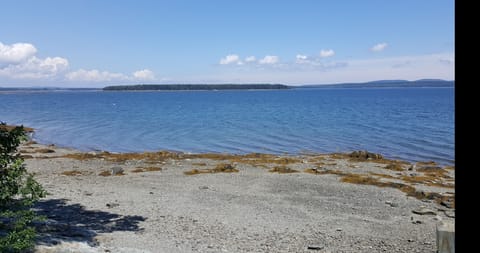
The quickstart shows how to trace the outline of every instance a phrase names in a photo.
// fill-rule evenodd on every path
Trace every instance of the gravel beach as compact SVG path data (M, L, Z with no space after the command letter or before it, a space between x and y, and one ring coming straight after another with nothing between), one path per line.
M35 252L427 252L436 252L436 224L455 221L455 168L439 166L432 162L420 163L387 160L378 155L365 152L355 152L351 154L307 154L298 156L254 154L240 156L224 154L183 154L164 152L128 154L114 154L106 152L83 153L75 150L29 143L22 146L21 151L28 169L50 194L36 205L36 210L48 218L37 226L40 233Z

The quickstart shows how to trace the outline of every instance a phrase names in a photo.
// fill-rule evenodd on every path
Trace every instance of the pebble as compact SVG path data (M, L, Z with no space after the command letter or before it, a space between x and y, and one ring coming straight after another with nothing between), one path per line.
M105 205L109 208L112 208L117 207L120 205L117 203L108 203Z
M310 250L320 250L324 248L323 246L315 245L310 245L312 246L308 246L307 249Z
M392 207L398 207L398 204L391 201L385 201L385 205L386 204Z

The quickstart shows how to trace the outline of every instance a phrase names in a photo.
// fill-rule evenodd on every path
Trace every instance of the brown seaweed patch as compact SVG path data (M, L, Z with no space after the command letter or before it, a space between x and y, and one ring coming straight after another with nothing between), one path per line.
M100 157L96 154L86 153L74 153L72 154L66 154L63 156L61 157L68 158L78 160L88 160L98 158Z
M403 181L415 184L423 184L429 186L433 186L447 188L455 188L454 184L450 184L440 181L438 176L426 174L427 175L421 176L417 175L411 176L402 176L399 178L403 180Z
M133 173L138 173L146 171L144 169L139 167L140 168L136 168L131 171Z
M382 178L393 179L396 178L390 175L378 173L372 172L368 173L373 176L376 176Z
M144 170L150 172L157 171L161 171L162 169L161 167L157 167L151 166L149 167L145 167Z
M5 131L10 131L12 130L16 127L18 126L8 125L0 125L0 129L7 130ZM26 127L22 125L24 131L28 133L33 132L34 132L34 129L29 127Z
M203 162L199 162L195 163L192 163L193 166L206 166L207 164Z
M41 153L55 153L55 150L46 148L41 148L43 149L37 149L32 152Z
M331 153L333 154L329 154L328 157L334 159L343 159L351 157L347 154L341 153Z
M375 185L380 186L380 181L374 177L357 174L349 174L342 177L341 180L343 182L358 184L369 185Z
M19 156L23 159L31 159L35 158L31 155L23 154Z
M314 174L322 175L327 174L336 174L340 172L335 173L335 171L322 169L320 168L308 168L304 170L305 173Z
M295 163L299 163L301 162L299 159L290 157L278 157L271 155L262 155L254 157L253 158L251 154L247 156L237 156L229 160L232 162L247 164L253 165L256 166L263 164L271 164L286 165Z
M107 170L103 171L100 174L99 172L99 176L112 176L112 172ZM115 176L121 176L125 175L123 171L116 173Z
M84 174L80 171L76 170L70 170L68 171L64 171L60 174L67 176L77 176L82 175Z
M375 160L379 160L383 159L383 156L380 154L378 154L366 151L354 151L348 155L351 159L356 161Z
M187 175L205 174L210 173L235 173L240 171L233 166L233 165L226 163L221 163L217 165L216 166L216 167L212 169L200 169L202 170L197 169L193 169L189 171L185 171L184 174Z
M417 167L430 166L437 166L437 163L433 161L419 161L421 162L417 162L416 165Z
M306 168L305 172L315 174L333 174L341 176L341 181L354 184L369 185L380 187L387 187L397 189L405 193L409 196L414 197L421 200L424 199L434 200L437 203L446 202L453 203L454 207L455 200L455 196L450 195L446 196L435 192L429 192L417 191L413 186L402 183L393 182L389 181L382 181L372 176L377 176L387 178L391 178L391 176L382 174L371 173L371 176L359 174L347 173L339 171L331 170L307 169ZM425 178L416 178L410 181L424 182Z
M384 169L395 171L404 171L404 170L403 166L399 163L393 162L394 163L390 163L385 166Z
M191 169L193 170L182 172L186 175L193 175L205 173L210 173L209 171L205 170Z
M221 163L217 165L216 166L215 168L211 170L211 173L220 173L220 172L224 173L235 172L239 172L239 170L235 169L233 165L225 163Z
M291 173L295 173L299 172L299 171L289 168L285 166L277 166L273 167L273 168L269 170L269 172L276 173L284 174Z
M446 166L442 169L449 170L455 170L455 166Z
M184 156L187 158L194 159L196 158L199 159L221 160L227 160L232 159L236 157L237 156L229 154L213 153L205 153L203 154L192 154Z

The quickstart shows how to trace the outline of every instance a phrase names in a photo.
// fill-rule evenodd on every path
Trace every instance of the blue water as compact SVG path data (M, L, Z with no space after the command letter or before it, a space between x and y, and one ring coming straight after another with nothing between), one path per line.
M212 152L247 153L251 152L295 154L305 152L347 152L355 150L366 150L379 153L391 158L413 161L433 160L445 164L453 164L455 159L454 126L454 88L406 88L366 89L301 89L266 91L190 91L168 92L36 92L0 93L0 120L12 124L21 124L36 128L35 139L39 142L77 148L81 150L103 150L118 152L168 150L199 153Z

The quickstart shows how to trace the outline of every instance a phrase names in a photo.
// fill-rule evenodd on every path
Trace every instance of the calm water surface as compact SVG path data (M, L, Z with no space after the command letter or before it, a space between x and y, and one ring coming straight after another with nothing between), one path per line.
M83 150L105 150L115 152L169 150L188 152L213 152L246 153L253 152L294 154L304 152L346 152L356 150L366 150L383 154L391 158L397 158L411 161L432 160L445 164L453 164L455 159L454 126L454 88L408 88L366 89L301 89L266 91L196 91L164 92L70 92L0 93L0 120L12 124L23 124L37 129L34 138L39 142L77 148Z

